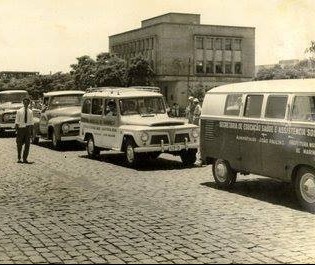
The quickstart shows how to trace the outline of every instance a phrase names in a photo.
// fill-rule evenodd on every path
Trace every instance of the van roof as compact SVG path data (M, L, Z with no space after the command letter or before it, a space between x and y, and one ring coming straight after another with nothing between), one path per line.
M315 93L315 79L287 79L283 80L277 80L261 81L245 82L225 85L214 88L207 92L207 94L218 93L297 93L295 92L304 93Z
M56 91L44 93L44 95L45 97L65 95L73 95L82 94L86 93L84 91L76 90L69 90L67 91Z
M162 94L154 91L141 88L132 87L128 88L124 87L120 88L115 87L117 88L101 88L97 91L88 93L86 93L84 97L102 97L121 98L142 97L151 97L162 96Z

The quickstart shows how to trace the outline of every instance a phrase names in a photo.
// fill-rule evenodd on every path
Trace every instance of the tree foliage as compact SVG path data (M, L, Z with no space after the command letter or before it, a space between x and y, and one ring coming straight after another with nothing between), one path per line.
M151 66L149 62L144 57L140 55L135 57L131 59L129 66L126 71L126 76L128 85L131 86L140 85L138 86L154 85L155 83L155 78L154 80L155 75L154 71Z
M95 81L96 63L93 59L86 55L82 56L77 58L77 64L73 64L70 66L72 69L70 72L74 80L74 83L77 88L84 90L90 87L94 87L95 85Z

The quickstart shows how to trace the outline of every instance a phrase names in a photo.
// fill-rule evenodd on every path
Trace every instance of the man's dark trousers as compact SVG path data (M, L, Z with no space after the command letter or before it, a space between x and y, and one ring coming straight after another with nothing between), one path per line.
M17 139L16 137L18 156L18 160L21 160L21 156L22 150L23 145L24 145L23 160L23 161L27 161L27 160L29 153L30 144L31 134L30 126L29 126L25 128L18 128L17 131Z

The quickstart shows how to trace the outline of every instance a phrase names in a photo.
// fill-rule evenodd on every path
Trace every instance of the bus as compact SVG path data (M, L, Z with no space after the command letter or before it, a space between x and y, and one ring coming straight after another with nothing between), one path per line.
M207 164L212 164L213 177L217 185L221 188L231 188L237 180L237 174L255 174L293 183L298 200L307 211L315 212L315 79L302 79L300 80L279 80L248 82L226 85L215 88L206 93L201 116L200 151L202 160Z

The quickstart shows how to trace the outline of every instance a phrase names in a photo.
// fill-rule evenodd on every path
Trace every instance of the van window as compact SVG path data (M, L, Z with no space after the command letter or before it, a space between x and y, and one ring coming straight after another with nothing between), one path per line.
M226 101L224 113L224 115L228 115L237 116L240 114L241 105L242 101L242 94L235 94L233 95L228 95Z
M292 118L293 120L304 121L315 121L315 96L296 96L294 102L293 107Z
M98 98L97 99L93 99L92 102L92 114L97 115L102 115L102 99Z
M82 107L82 113L89 114L91 110L91 99L85 99L85 100Z
M267 102L266 112L265 117L268 118L283 119L285 118L287 102L288 98L287 96L269 96Z
M117 105L115 101L116 100L111 99L107 99L105 102L104 107L104 115L108 117L115 116L117 116Z
M244 115L246 117L258 118L261 116L261 112L263 100L263 95L248 95L246 98L245 112Z

